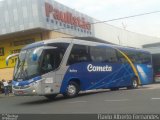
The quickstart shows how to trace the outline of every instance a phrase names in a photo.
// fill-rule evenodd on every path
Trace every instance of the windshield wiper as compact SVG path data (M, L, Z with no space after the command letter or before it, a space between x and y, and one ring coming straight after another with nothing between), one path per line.
M23 62L19 62L21 63L17 66L17 69L14 76L15 79L18 79L21 72L20 68L21 69L23 68L21 67L23 64ZM19 72L18 73L18 71L19 71ZM18 74L18 75L17 76L17 74Z

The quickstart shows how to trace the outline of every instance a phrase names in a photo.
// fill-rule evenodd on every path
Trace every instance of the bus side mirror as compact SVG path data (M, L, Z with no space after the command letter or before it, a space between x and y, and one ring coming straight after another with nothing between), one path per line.
M9 59L11 59L13 57L18 56L20 54L18 53L10 55L6 58L6 64L8 67Z

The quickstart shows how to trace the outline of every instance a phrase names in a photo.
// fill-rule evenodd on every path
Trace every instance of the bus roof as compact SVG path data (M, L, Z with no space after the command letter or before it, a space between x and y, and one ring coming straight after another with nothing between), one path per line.
M46 40L38 42L33 43L26 46L21 50L31 49L37 47L44 46L51 43L58 43L56 42L61 43L61 42L64 43L71 43L71 42L75 44L91 45L92 46L98 46L102 47L100 46L107 47L118 48L124 50L139 52L143 52L148 53L150 52L137 48L134 48L130 47L122 46L114 44L110 44L102 42L89 41L80 39L76 39L73 37L74 38L70 37L72 38L61 38Z

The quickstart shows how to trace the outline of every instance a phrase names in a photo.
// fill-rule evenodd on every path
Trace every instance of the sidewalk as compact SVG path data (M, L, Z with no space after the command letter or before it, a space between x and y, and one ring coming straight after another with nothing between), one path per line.
M9 96L4 94L5 93L0 93L0 98L9 97L13 97L15 95L12 93L10 93Z

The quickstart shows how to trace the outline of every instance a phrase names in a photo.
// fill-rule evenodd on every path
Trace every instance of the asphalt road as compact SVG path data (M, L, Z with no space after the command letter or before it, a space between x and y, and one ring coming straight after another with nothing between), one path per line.
M26 97L21 96L19 97L15 96L3 97L1 94L0 99L0 113L8 113L12 114L17 113L34 114L38 113L43 114L53 114L60 113L58 114L79 113L126 113L160 113L160 84L154 84L150 85L147 85L135 90L124 90L126 89L115 91L104 90L96 92L84 93L75 98L70 99L66 99L60 96L55 99L55 100L51 101L42 96L24 96Z

